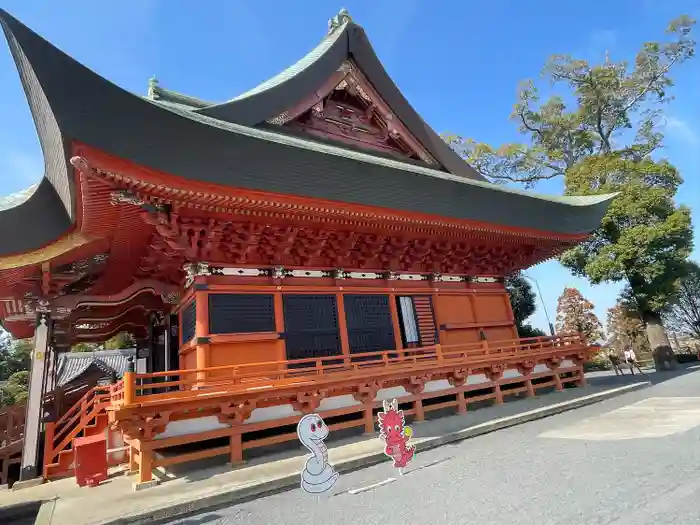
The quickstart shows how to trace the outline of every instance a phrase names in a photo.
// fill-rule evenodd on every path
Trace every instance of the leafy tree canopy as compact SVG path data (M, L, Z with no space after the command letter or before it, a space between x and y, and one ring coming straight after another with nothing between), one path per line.
M602 324L594 312L594 304L584 298L579 289L567 287L563 291L558 300L556 320L556 327L558 332L569 333L580 333L585 336L589 342L596 342L603 338Z
M622 351L628 347L632 347L636 353L642 354L650 352L649 344L646 335L644 325L637 312L628 310L622 302L618 302L614 307L609 309L607 313L606 326L606 330L609 338L608 343L617 350Z
M669 23L664 41L644 42L631 65L626 61L613 61L607 56L603 63L597 64L565 55L554 55L546 64L542 75L567 96L554 95L543 102L533 81L523 83L512 117L525 141L519 144L507 144L497 147L456 136L445 136L448 143L480 172L494 182L518 182L531 186L542 180L563 177L567 195L588 195L619 193L598 231L586 242L562 256L561 261L576 274L587 277L592 283L623 280L627 282L626 299L641 314L658 368L673 368L674 361L660 313L675 294L679 280L685 270L685 262L692 249L691 211L673 201L682 178L671 163L651 157L663 144L661 108L672 99L671 69L693 57L696 44L692 37L693 19L683 15Z
M588 156L616 152L626 158L642 160L661 145L663 137L658 130L659 107L673 99L668 90L674 85L670 75L672 68L694 56L695 44L690 32L696 21L685 15L670 22L666 32L668 38L663 42L645 42L631 65L626 61L613 62L607 57L603 64L595 64L566 55L552 55L541 74L554 85L568 88L573 104L567 104L564 97L556 95L543 102L533 81L527 81L522 84L511 118L526 141L522 143L509 143L496 147L452 134L445 134L444 139L479 172L494 182L518 182L531 186L542 180L564 176L568 170Z
M679 282L678 290L674 299L667 308L663 315L665 321L669 328L677 335L689 337L700 340L700 267L696 262L691 262L686 276L682 278Z
M542 336L547 334L525 322L536 311L536 296L530 284L522 274L518 272L507 277L505 281L505 286L509 296L516 326L519 336L524 338Z
M600 228L583 242L563 255L560 261L576 274L588 277L592 283L627 280L637 308L642 312L660 312L675 293L677 280L686 270L686 260L692 250L692 232L690 209L676 206L672 198L682 181L676 169L665 161L655 162L649 159L635 161L611 154L589 157L570 169L566 177L566 192L579 195L619 192L602 221Z
M505 286L509 296L516 324L520 326L536 311L536 296L530 284L522 274L518 272L509 276L505 280Z
M92 352L103 348L107 350L133 348L136 344L132 335L127 332L121 332L102 344L92 343L79 343L71 347L71 352Z

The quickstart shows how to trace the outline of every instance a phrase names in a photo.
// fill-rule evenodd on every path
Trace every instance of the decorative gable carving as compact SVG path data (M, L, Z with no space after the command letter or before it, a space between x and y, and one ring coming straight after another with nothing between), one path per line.
M420 161L437 168L437 162L419 142L409 132L369 83L361 72L350 62L345 62L334 76L311 96L268 122L299 131L316 137L335 140L373 151L387 153L400 158Z

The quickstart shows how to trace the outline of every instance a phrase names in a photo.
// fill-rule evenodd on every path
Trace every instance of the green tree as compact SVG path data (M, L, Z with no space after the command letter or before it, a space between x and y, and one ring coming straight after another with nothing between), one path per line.
M625 301L629 310L637 311L643 320L657 369L670 369L676 364L662 321L662 313L676 293L679 278L687 271L687 259L692 249L692 231L690 209L676 205L673 198L682 181L676 169L664 160L656 162L648 158L637 160L625 158L617 153L588 157L568 171L566 179L568 193L591 194L615 191L620 192L602 222L601 227L582 243L562 256L560 261L576 274L586 276L594 284L606 281L626 281Z
M136 345L135 341L133 337L130 333L126 332L121 332L104 343L104 349L123 349L132 348Z
M505 286L509 296L512 309L517 330L520 337L531 337L544 336L545 333L525 322L536 310L536 296L530 284L522 274L518 272L507 277L505 281Z
M127 332L121 332L102 344L94 343L80 343L76 344L71 347L71 352L93 352L102 348L108 350L132 348L136 345L133 336Z
M28 396L29 371L25 370L16 372L9 377L6 383L2 388L2 403L7 406L15 404L24 403Z
M651 155L663 144L661 107L671 100L671 69L694 56L695 42L690 33L696 21L685 15L669 23L665 41L644 43L631 66L625 61L614 62L607 57L601 65L563 55L553 56L544 68L543 74L557 89L562 88L570 94L568 98L553 96L542 103L536 85L530 81L523 85L512 116L526 142L495 147L457 136L446 136L447 142L479 171L494 182L518 182L531 186L544 179L564 177L566 194L572 195L619 194L599 228L588 241L563 255L561 261L576 274L587 277L594 284L606 281L627 281L627 296L642 317L658 370L672 367L675 363L660 315L674 293L692 247L692 234L689 209L675 205L674 197L682 180L676 169L666 161L653 159Z
M71 347L70 352L91 352L96 351L99 347L99 345L94 343L77 343Z
M7 381L11 376L17 372L29 370L31 362L31 355L33 348L33 343L31 339L21 340L12 340L9 336L0 340L0 381Z
M619 352L623 351L627 347L632 347L640 359L643 360L650 354L650 350L648 340L646 336L644 325L637 312L629 310L623 302L618 302L614 307L609 309L607 313L606 326L606 330L609 338L608 343Z
M690 262L687 274L679 282L679 286L674 298L664 311L663 316L666 325L678 336L686 336L700 341L700 266L694 262Z

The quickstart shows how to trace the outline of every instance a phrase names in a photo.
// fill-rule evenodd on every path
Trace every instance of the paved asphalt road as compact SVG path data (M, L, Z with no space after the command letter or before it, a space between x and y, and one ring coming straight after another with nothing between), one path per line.
M367 491L353 494L349 492L386 480L396 475L388 463L341 476L331 495L319 498L305 494L299 489L172 522L172 525L283 525L335 525L354 524L407 525L411 524L460 525L627 524L631 525L660 524L689 525L700 521L700 371L696 371L605 402L447 446L417 455L412 470L394 481Z

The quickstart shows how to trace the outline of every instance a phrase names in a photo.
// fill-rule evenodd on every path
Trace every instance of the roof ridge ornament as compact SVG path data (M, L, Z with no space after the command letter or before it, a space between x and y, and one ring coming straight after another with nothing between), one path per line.
M148 98L152 99L156 99L157 97L155 91L158 86L159 82L155 75L155 74L149 79L148 88L148 92L147 94Z
M336 16L328 20L328 33L329 35L335 32L339 28L353 21L346 8L342 8Z

